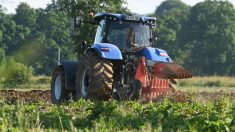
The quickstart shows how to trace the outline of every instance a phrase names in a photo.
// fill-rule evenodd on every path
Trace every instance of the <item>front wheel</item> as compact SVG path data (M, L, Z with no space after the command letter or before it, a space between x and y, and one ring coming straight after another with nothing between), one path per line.
M62 102L63 101L68 99L69 95L68 91L66 91L65 86L65 76L64 71L62 66L57 66L52 76L51 91L51 99L53 104L58 104Z

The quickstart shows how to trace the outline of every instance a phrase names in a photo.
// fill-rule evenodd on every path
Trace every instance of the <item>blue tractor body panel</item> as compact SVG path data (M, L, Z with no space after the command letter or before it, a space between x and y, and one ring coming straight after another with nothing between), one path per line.
M142 56L143 56L147 59L152 61L165 62L172 62L171 58L168 56L167 52L161 49L149 47L145 47L147 48L144 48L142 52Z
M125 16L124 14L120 14L108 13L100 13L96 14L94 19L96 20L100 19L104 17L114 17L118 19L119 20L123 20Z
M102 58L109 59L117 60L121 60L123 59L122 56L120 49L116 46L112 44L106 43L97 43L99 44L94 44L91 48L95 49Z
M97 43L99 44L94 44L91 48L96 50L100 57L107 59L117 60L121 60L123 59L122 54L119 48L116 46L112 44L108 43ZM147 47L143 49L141 55L143 56L147 59L152 61L165 62L173 62L169 56L168 56L167 52L161 49L149 47Z
M140 16L142 17L136 16L130 16L123 14L106 13L99 13L97 14L96 14L94 19L98 21L105 18L106 17L112 17L118 19L120 21L126 20L143 22L151 21L155 22L156 20L156 18L152 17L144 17Z

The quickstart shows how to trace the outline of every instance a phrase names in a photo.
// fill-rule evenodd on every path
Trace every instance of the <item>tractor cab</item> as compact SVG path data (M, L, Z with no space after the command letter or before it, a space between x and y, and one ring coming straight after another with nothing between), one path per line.
M121 51L129 51L133 49L134 48L143 47L147 47L151 45L153 45L153 41L155 37L153 33L156 25L156 18L148 17L129 16L122 14L102 13L98 13L94 18L95 22L99 22L99 26L96 33L95 42L93 43L108 43L116 45Z

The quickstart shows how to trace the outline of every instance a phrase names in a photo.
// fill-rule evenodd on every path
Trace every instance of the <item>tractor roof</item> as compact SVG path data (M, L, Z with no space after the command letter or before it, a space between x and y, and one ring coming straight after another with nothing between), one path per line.
M154 23L156 20L156 18L152 17L135 16L129 16L125 14L121 14L107 13L97 13L94 18L96 21L99 21L103 19L109 19L113 20L112 19L116 20L116 19L120 21L126 20L127 21L136 21L143 22L147 22L149 21Z

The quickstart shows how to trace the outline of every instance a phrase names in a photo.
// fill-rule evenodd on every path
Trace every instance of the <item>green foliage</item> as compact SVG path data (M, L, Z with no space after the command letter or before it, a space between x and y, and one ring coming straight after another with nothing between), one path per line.
M76 51L74 51L74 46L75 48L73 37L74 32L72 26L73 28L73 25L70 18L63 13L64 12L54 10L53 8L48 8L45 10L37 10L38 15L37 22L38 27L37 30L37 34L36 34L32 37L32 41L29 43L35 43L35 41L37 42L40 50L39 55L38 57L35 57L31 59L32 61L30 62L33 67L35 67L35 71L36 73L49 75L53 70L56 64L57 58L57 52L59 48L60 48L62 52L61 55L62 59L73 59L73 61L76 57L75 58ZM41 62L39 63L34 63L36 62Z
M4 49L0 49L0 65L4 63L5 61L5 53Z
M235 59L234 61L235 33L235 11L234 6L230 3L226 1L211 1L210 0L203 2L199 3L193 7L192 6L191 12L187 21L184 25L179 36L180 47L184 50L189 52L189 54L185 60L187 62L186 65L191 68L193 72L199 75L211 75L215 74L222 75L233 75L235 70L233 70Z
M62 54L62 59L75 59L75 52L73 46L72 34L75 34L72 30L72 23L70 18L66 16L62 11L58 11L53 8L50 4L47 9L34 9L25 3L21 3L16 10L16 14L2 14L0 21L0 46L4 49L7 56L14 56L17 62L34 67L36 74L43 74L50 75L53 69L56 64L57 56L57 52L60 47Z
M36 13L35 9L31 8L27 3L21 3L16 9L16 13L13 17L14 21L15 19L16 24L21 25L25 27L27 27L34 28L37 16Z
M29 81L32 76L32 68L26 66L20 63L14 62L16 61L12 58L8 58L6 61L6 63L2 64L2 68L3 68L1 72L1 75L4 75L0 77L6 78L5 79L5 85L10 86L17 86L15 85L20 84L27 83Z
M58 4L60 8L60 10L62 10L69 15L73 17L75 17L79 15L84 17L87 18L89 17L89 11L93 10L95 12L109 12L118 13L122 13L127 11L127 9L122 7L122 5L126 2L123 0L114 1L110 0L88 0L90 1L82 0L74 0L70 1L64 0L56 0L58 1L54 4Z
M61 130L74 131L82 130L91 131L234 131L235 107L228 99L222 99L215 102L209 102L205 105L201 103L194 102L188 103L187 102L183 103L166 100L160 103L139 104L138 102L117 102L113 101L105 102L93 102L81 100L75 103L64 104L58 106L41 103L37 104L25 104L19 103L15 105L7 104L0 102L0 130L3 131L7 129L10 130L42 130L46 130L63 131Z
M90 20L89 13L89 11L94 11L95 13L102 12L121 13L128 13L128 10L122 6L125 2L124 0L112 1L114 0L88 0L90 1L84 0L74 0L70 1L64 0L56 0L58 1L54 4L56 5L60 8L58 9L61 10L74 19L75 17L80 16L84 19L82 20ZM83 54L83 52L80 48L80 44L84 41L88 41L86 42L90 45L93 45L93 41L94 42L97 25L86 24L82 24L80 31L76 34L74 34L74 46L77 53L78 58L82 52Z
M197 4L191 8L186 5L178 0L167 0L160 5L156 10L155 15L159 20L159 25L157 29L158 40L156 44L157 47L162 48L168 51L169 55L178 63L182 64L196 75L234 75L235 49L234 51L235 41L235 11L234 6L230 2L226 1L216 1L208 0Z
M177 62L181 64L184 62L181 59L183 58L182 54L177 54L179 53L181 48L178 46L177 42L179 38L178 34L182 27L182 24L187 20L190 9L190 7L178 0L169 0L164 2L156 9L155 16L159 19L158 24L156 31L158 39L155 46L163 49L167 51L170 56Z
M183 11L182 13L186 13L190 11L189 10L190 8L180 0L167 0L163 2L162 2L160 6L157 7L155 11L155 15L160 16L167 15L165 14L171 11L178 10L179 10L179 9Z

